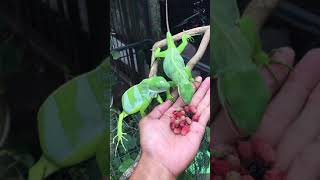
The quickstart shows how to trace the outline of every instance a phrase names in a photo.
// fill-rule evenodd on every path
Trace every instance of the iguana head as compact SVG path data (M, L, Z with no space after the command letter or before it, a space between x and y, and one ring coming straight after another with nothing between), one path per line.
M195 92L194 87L193 89L192 83L186 83L184 84L178 85L178 90L179 94L182 98L182 99L186 104L190 104L193 96Z
M151 90L155 92L164 92L168 90L169 90L170 86L170 85L164 77L160 76L154 76L148 79L148 86L150 89Z

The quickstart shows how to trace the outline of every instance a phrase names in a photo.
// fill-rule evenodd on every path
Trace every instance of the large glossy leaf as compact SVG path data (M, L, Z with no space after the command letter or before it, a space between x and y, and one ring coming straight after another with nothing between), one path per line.
M107 133L109 123L107 121L109 114L110 90L108 74L109 68L109 58L107 58L97 68L70 81L60 87L47 98L41 107L38 113L38 124L40 143L43 151L43 155L39 162L30 170L29 179L35 180L45 177L60 168L73 165L88 159L96 154L100 167L105 173L108 169L109 159L107 148L109 143L109 133Z
M211 41L213 45L211 47L211 62L212 68L217 78L218 92L220 101L233 123L243 134L248 135L253 134L259 125L268 102L270 96L265 83L261 75L258 67L254 64L251 56L252 52L252 48L247 40L241 32L239 25L239 14L236 0L212 0L210 4L211 12L210 16L212 28L211 29Z

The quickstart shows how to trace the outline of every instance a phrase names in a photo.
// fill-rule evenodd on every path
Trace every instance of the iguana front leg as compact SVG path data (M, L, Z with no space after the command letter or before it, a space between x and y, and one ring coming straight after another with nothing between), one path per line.
M161 48L157 48L155 51L155 56L154 54L155 58L165 58L166 54L166 51L161 51Z
M182 42L177 48L178 52L181 54L187 45L188 44L188 40L192 42L194 41L193 37L187 34L183 34L182 37Z
M260 51L255 54L253 58L256 65L261 68L264 67L270 72L275 81L279 83L280 82L273 70L271 69L271 65L274 64L278 64L282 65L286 67L290 70L292 70L292 68L291 66L280 61L269 58L272 57L263 51Z
M163 101L160 95L158 93L156 100L157 98L157 100L161 105L163 102Z
M173 100L173 97L170 92L170 88L176 87L176 83L173 82L175 81L168 81L168 82L170 86L170 87L166 92L166 99L169 100Z
M169 100L173 100L173 96L171 94L169 89L167 92L166 90L166 99Z

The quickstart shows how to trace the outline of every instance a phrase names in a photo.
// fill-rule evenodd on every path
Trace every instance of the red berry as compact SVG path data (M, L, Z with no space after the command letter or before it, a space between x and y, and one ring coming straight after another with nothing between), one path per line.
M245 167L241 166L239 170L239 173L242 175L248 175L249 172L248 171Z
M175 128L174 131L175 134L180 134L181 132L181 128Z
M186 125L182 128L181 133L182 135L186 135L190 130L190 126L188 125Z
M238 143L238 147L239 155L244 159L249 159L253 158L254 154L252 148L251 143L246 141L241 141L239 142Z
M226 175L225 180L241 180L241 176L238 172L234 171L229 171Z
M200 117L200 114L197 113L193 115L192 120L196 122L198 122Z
M223 180L223 177L221 176L216 176L214 175L209 178L212 180Z
M278 170L274 169L267 171L264 176L263 179L264 180L281 180L285 179L285 174L282 172Z
M241 175L241 180L254 180L254 178L252 176L248 175L243 175L242 177Z
M260 139L253 139L252 141L251 139L253 150L256 154L259 157L267 163L272 164L275 162L276 156L275 152L270 144L265 143L265 142Z
M174 117L170 117L171 122L175 122L176 118Z
M186 121L184 120L180 122L180 127L184 127L186 125Z
M173 122L170 123L170 127L173 131L175 128L175 123Z
M175 122L176 125L179 125L180 123L180 119L176 119Z
M231 170L231 165L225 160L221 160L217 159L213 164L213 172L215 175L224 176Z
M188 105L184 106L184 108L185 112L189 112L189 110L190 110Z
M188 125L189 123L189 126L192 122L192 120L188 117L186 117L186 121Z
M233 155L228 155L226 158L226 159L230 164L231 165L233 170L239 170L241 168L241 164L240 160L237 156Z
M196 113L197 111L196 107L194 106L189 105L189 109L192 113Z
M177 112L176 115L177 119L178 118L182 115L181 112Z

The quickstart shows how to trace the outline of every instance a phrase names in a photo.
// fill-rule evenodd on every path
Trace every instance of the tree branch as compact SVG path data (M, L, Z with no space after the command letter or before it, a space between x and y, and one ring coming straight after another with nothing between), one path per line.
M261 28L264 24L271 13L277 6L280 2L282 0L252 0L246 8L243 14L243 16L248 16L254 19L256 23L259 30L261 29Z
M206 50L210 40L210 26L205 32L205 33L203 37L199 47L196 53L187 64L187 66L191 69L193 69L196 64L200 61L204 54Z
M152 48L151 65L149 76L149 77L153 76L157 74L158 64L158 63L155 59L154 55L154 51L158 48L165 47L163 46L167 45L166 39L162 39L164 40L159 41L154 44ZM181 39L183 34L187 34L191 36L199 35L205 33L208 29L210 33L210 26L202 26L204 27L199 27L188 30L177 34L173 36L173 39L176 41ZM198 52L200 49L200 47L204 47L203 43L203 41L202 40L198 50L196 54L200 54ZM206 47L206 45L204 50L200 50L203 51L204 54L206 48ZM203 54L197 55L201 57L203 56Z

